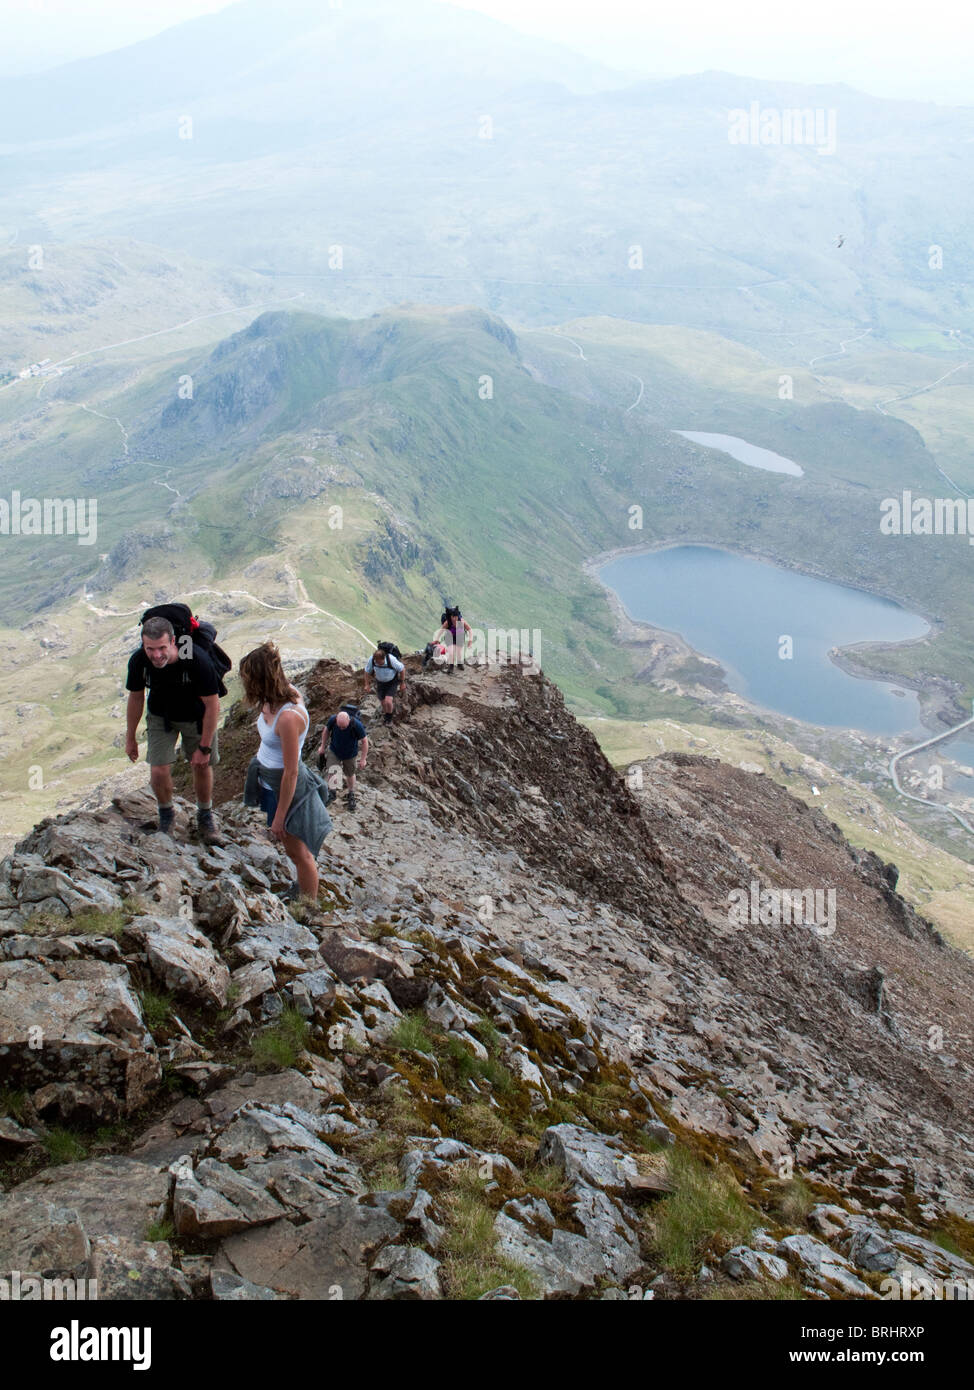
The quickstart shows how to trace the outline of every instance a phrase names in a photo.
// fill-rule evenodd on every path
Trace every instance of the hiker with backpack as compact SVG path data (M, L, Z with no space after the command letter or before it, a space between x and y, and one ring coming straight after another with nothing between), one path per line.
M281 843L295 867L297 879L288 896L303 896L317 902L319 879L317 857L323 841L333 827L326 808L327 790L321 776L302 761L301 754L311 718L299 691L286 678L277 646L267 641L241 659L240 672L246 703L259 711L257 725L261 746L248 768L243 802L264 810L271 835Z
M381 642L365 664L364 671L365 692L369 693L371 687L370 678L374 681L374 689L380 703L386 725L392 722L394 707L394 694L398 692L401 697L404 692L405 682L405 669L398 646L390 642Z
M168 604L148 609L141 619L141 644L130 656L127 673L126 752L131 761L138 761L137 731L148 694L146 759L150 767L150 782L159 806L159 831L172 834L175 817L171 768L176 759L177 740L191 766L197 805L197 828L201 839L208 845L222 845L212 810L213 768L219 761L217 726L220 718L220 698L228 693L222 679L232 662L215 642L216 630L209 623L199 623L185 604Z
M329 805L337 795L343 772L345 777L347 805L350 812L356 811L356 757L358 770L365 770L369 746L367 731L358 716L357 706L348 704L327 719L322 733L318 759L319 769L324 765L328 767Z
M432 640L434 644L442 642L446 647L446 672L450 673L455 669L463 672L466 648L472 640L472 628L463 618L459 606L445 605L440 622L442 624Z

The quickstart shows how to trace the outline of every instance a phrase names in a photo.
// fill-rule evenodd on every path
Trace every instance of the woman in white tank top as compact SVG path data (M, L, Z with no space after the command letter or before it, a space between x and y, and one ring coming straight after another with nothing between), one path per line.
M277 647L268 642L244 656L239 667L247 702L260 710L257 726L261 741L257 756L259 767L280 775L279 791L274 791L277 776L259 779L261 808L265 811L271 834L282 843L297 872L298 887L302 895L317 899L319 876L316 860L305 843L285 830L285 823L297 783L302 750L311 718L298 690L286 678Z

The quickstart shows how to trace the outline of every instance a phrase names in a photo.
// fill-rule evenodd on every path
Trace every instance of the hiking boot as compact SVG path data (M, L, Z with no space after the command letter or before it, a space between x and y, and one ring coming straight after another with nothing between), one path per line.
M349 791L347 794L347 806L349 811L354 813L356 810L356 796L354 791Z
M224 843L219 834L212 810L197 812L197 830L200 838L207 846L223 847Z
M300 887L295 879L286 888L277 891L276 895L283 902L290 902L296 900L300 895Z
M390 725L393 721L393 713L384 712L383 717L383 721L385 725Z
M159 832L171 835L173 831L175 819L175 808L171 806L165 808L159 807L159 819L158 828Z
M457 663L457 671L461 672L464 671L465 667L463 662Z

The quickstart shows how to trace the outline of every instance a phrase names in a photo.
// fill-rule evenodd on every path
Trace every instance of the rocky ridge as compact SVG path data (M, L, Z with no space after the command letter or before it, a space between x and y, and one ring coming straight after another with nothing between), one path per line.
M974 1280L974 1189L965 1166L971 1145L970 959L953 950L895 894L895 869L853 852L830 824L769 780L699 757L653 759L636 791L610 767L549 682L506 669L424 677L414 668L401 719L372 729L373 749L354 816L338 801L322 857L322 902L288 908L279 898L289 867L237 796L256 739L243 710L228 717L219 782L225 847L207 849L188 837L185 805L173 840L145 830L152 803L144 792L40 824L0 867L0 1267L97 1281L101 1297L252 1299L323 1298L714 1297L741 1285L757 1296L876 1297L884 1277ZM835 887L838 926L828 939L803 926L732 928L726 894L757 879L764 885ZM316 726L356 688L350 669L325 661L301 678ZM711 1227L693 1231L682 1201L698 1188L711 1193Z

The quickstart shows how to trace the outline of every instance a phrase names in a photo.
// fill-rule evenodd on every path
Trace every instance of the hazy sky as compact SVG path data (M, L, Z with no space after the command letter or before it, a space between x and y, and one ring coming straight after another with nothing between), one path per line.
M844 81L875 94L974 104L974 11L962 0L922 7L879 0L705 0L491 0L443 0L499 18L523 32L561 41L612 65L653 75L672 75L715 68L751 76L806 81ZM183 20L227 7L227 0L0 0L3 25L0 72L39 70L54 63L123 46ZM342 7L352 11L356 0L342 0Z

